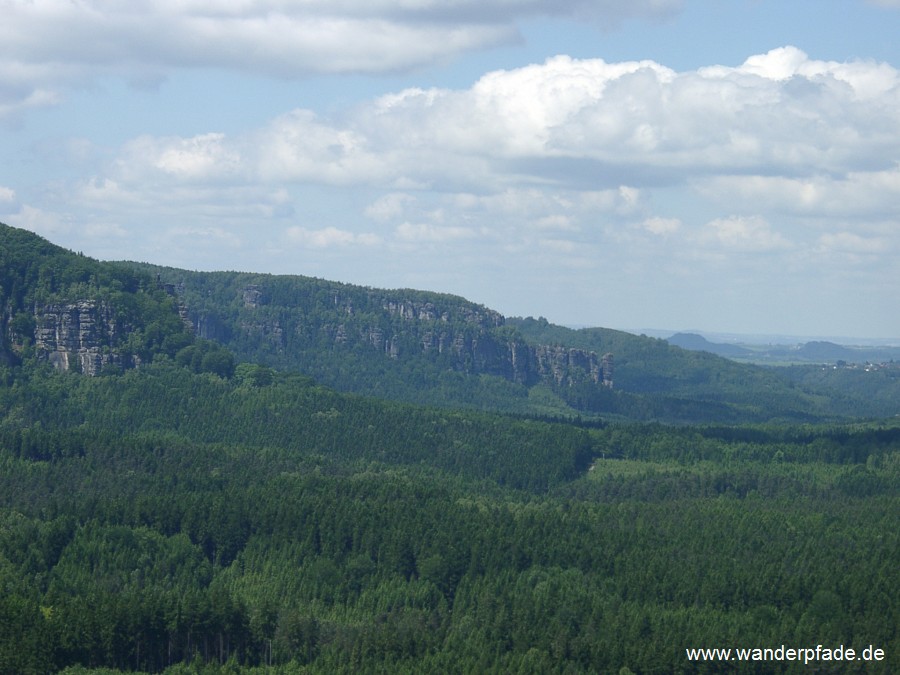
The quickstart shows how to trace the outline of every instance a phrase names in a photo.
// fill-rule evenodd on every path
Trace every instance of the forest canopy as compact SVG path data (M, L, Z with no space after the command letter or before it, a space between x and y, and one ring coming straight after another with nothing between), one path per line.
M565 389L448 368L438 359L395 368L360 344L323 349L318 371L288 367L288 360L253 358L190 320L173 282L131 265L110 265L72 254L28 234L0 225L0 298L3 310L0 362L0 673L10 673L426 673L722 673L723 662L690 659L693 648L878 648L883 659L815 664L820 672L894 673L900 671L900 427L897 417L854 416L865 386L843 397L781 384L766 371L727 368L705 355L668 363L669 347L649 341L623 348L627 392L580 381ZM100 344L53 343L55 352L95 355L105 365L92 375L41 353L49 315L87 317L74 335ZM493 334L535 345L564 329L524 320ZM728 662L729 673L810 673L802 662ZM464 309L489 325L498 320L489 310L428 294L407 296L447 312ZM388 394L393 386L444 393L427 406ZM377 380L379 371L390 386L364 396L332 385ZM262 300L252 293L232 300L238 328ZM578 332L573 349L622 337ZM290 296L298 287L291 280L269 287ZM739 388L731 376L747 377L747 390L729 398ZM317 374L342 367L327 385ZM471 393L469 405L454 405L460 392ZM647 374L660 368L656 391ZM882 406L893 400L886 384ZM693 372L694 385L678 381Z

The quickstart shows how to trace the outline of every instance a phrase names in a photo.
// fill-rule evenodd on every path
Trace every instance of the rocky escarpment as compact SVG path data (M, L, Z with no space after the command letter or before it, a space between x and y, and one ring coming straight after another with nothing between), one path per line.
M314 344L353 348L364 347L381 353L393 360L423 356L450 369L466 373L494 375L528 386L545 381L559 387L568 387L581 382L611 385L611 360L606 365L594 352L551 345L530 346L511 329L505 327L505 318L498 312L457 298L412 292L406 298L403 291L334 290L326 297L319 296L317 308L301 304L293 307L275 306L263 285L253 284L239 289L240 317L239 329L242 339L264 345L273 352L282 353ZM209 317L197 318L198 327L216 319Z
M45 357L59 370L65 371L74 370L91 376L98 375L105 366L112 364L123 365L123 357L117 348L130 328L120 324L110 306L105 302L93 300L81 300L67 303L55 303L35 308L35 323L34 342L37 352Z
M70 294L69 298L35 303L31 322L21 322L22 312L16 317L20 324L31 323L30 329L18 331L18 342L24 337L30 338L38 357L46 359L58 370L79 372L91 376L99 375L106 367L130 368L152 360L155 353L165 348L167 338L196 330L183 304L177 302L178 288L172 284L162 284L158 277L155 286L149 281L146 291L133 294L114 292L112 300ZM174 339L167 354L172 357L177 347L186 344L184 339Z
M439 311L432 302L394 301L384 303L385 310L392 315L401 317L407 325L400 327L400 333L413 331L424 354L435 350L438 354L451 353L456 368L470 372L497 375L522 384L531 385L541 381L550 381L558 386L567 386L586 380L597 384L605 382L603 367L595 352L550 345L530 346L512 332L502 330L506 321L500 313L477 306L465 305L455 308L456 312ZM388 341L380 330L377 340L372 340L377 347L381 342L394 358L398 357L395 339Z
M485 329L496 328L503 326L505 322L504 316L497 312L477 305L467 304L459 304L455 306L442 306L430 301L386 299L381 302L382 309L390 315L400 318L408 322L440 322L445 324L460 323Z

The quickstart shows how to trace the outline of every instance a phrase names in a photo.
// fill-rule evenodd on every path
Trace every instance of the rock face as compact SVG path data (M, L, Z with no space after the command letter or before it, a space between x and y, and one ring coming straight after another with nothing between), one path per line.
M604 382L603 368L595 353L583 350L550 345L530 346L513 334L504 334L499 330L505 325L505 319L500 313L480 307L460 306L451 311L439 312L432 302L403 301L385 303L384 310L405 320L400 332L414 331L423 352L451 353L455 360L455 368L469 372L498 375L519 383L529 385L542 381L550 381L558 386L570 386L579 381ZM385 345L388 352L396 359L397 355L386 345L396 343L396 336L390 337L379 331L376 343Z
M404 298L404 291L333 291L314 306L306 304L300 297L296 305L269 304L271 295L260 284L241 287L236 301L243 311L239 326L241 336L282 354L292 349L292 345L327 344L344 347L359 346L379 352L394 360L424 356L459 372L494 375L528 386L541 382L550 383L557 387L569 387L582 382L611 386L611 355L605 366L594 352L551 345L532 346L505 327L505 319L499 312L455 298L440 295L428 300L415 292ZM202 329L204 321L194 321Z
M263 298L262 292L258 285L253 284L245 287L242 292L242 300L245 308L255 308L262 304Z
M35 346L39 353L43 353L56 369L64 371L75 370L91 376L98 375L105 365L122 363L122 357L114 348L126 331L124 326L119 326L107 303L90 300L81 301L46 305L35 309Z
M542 379L550 379L559 386L570 386L580 379L587 379L596 384L601 382L602 372L596 353L578 349L553 346L542 345L534 349L539 374Z
M295 303L274 304L264 285L254 284L240 287L235 305L239 310L235 320L222 319L216 311L193 312L179 301L178 310L184 323L198 336L227 343L235 338L247 344L265 345L270 353L281 354L296 349L331 347L372 349L394 360L424 357L457 372L498 376L528 386L543 382L562 389L582 383L612 385L612 355L605 355L601 361L594 352L558 346L527 344L516 332L506 327L504 317L493 310L449 296L423 295L416 292L364 290L336 291L316 297L314 305L296 297ZM36 350L61 371L75 370L94 377L108 365L135 366L136 357L124 355L120 349L132 327L121 324L109 304L96 300L78 300L35 307L34 339ZM157 281L157 286L176 298L182 295L182 287Z
M475 306L463 305L446 308L439 308L433 302L408 300L384 300L381 307L390 315L402 318L407 321L452 323L459 322L488 329L502 326L505 318L499 313L489 309Z

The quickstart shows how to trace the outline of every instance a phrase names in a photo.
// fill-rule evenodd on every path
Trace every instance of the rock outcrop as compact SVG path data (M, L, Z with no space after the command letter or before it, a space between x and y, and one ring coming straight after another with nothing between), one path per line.
M127 331L127 327L119 325L109 305L103 302L91 300L81 300L76 302L51 304L35 309L35 347L39 354L44 355L56 369L64 371L74 370L92 376L98 375L106 365L122 363L122 356L115 348Z
M461 372L495 375L527 386L546 381L557 387L568 387L581 382L611 385L611 359L607 369L594 352L549 345L534 346L526 343L513 332L505 328L505 318L498 312L449 296L436 296L432 299L423 299L414 292L403 298L403 291L331 291L326 306L306 306L301 299L294 307L269 306L269 295L261 285L253 284L240 288L238 301L243 311L239 328L244 338L254 339L279 353L292 349L290 345L312 341L346 347L361 345L382 353L395 360L423 356ZM197 321L199 327L205 326L205 322Z
M192 294L189 282L176 287L180 303L187 296L186 322L192 323L196 336L223 343L243 358L258 358L260 354L278 364L303 368L303 359L314 358L324 350L354 350L358 358L363 350L379 353L394 361L426 359L440 368L468 374L498 376L529 387L542 382L563 390L583 383L611 386L611 356L604 363L594 352L555 345L534 345L526 342L499 312L455 296L411 290L382 290L309 279L256 277L228 287L227 277L218 279L219 294L208 285L202 292Z

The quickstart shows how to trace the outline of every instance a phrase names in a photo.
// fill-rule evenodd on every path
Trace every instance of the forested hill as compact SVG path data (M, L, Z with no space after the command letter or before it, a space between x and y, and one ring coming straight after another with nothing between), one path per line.
M900 666L900 567L896 566L900 532L900 428L894 426L694 428L631 424L592 428L476 412L431 409L332 392L301 376L276 373L269 379L196 373L163 358L116 376L93 377L53 372L48 363L23 363L12 382L0 371L0 672L68 675L262 673L711 673L720 664L687 661L685 648L709 646L841 645L884 650L884 661L822 672L897 673ZM734 673L796 673L795 663L737 663Z
M51 361L58 369L82 371L90 375L115 373L165 356L193 369L231 376L236 360L308 375L338 390L403 401L529 414L686 422L730 422L890 416L900 410L900 383L889 373L841 388L825 377L803 377L684 350L653 339L600 328L574 331L536 319L511 319L481 305L451 295L411 290L381 290L306 277L224 272L202 273L137 263L105 263L62 249L31 233L0 224L0 365L35 358Z
M225 272L202 273L136 263L133 268L157 277L179 297L198 336L219 342L233 351L239 358L277 368L308 373L321 382L337 389L399 400L510 411L575 414L576 392L604 390L602 354L555 344L527 343L499 312L456 296L408 289L386 290L351 285L309 277Z
M867 369L839 368L814 364L790 367L765 367L741 363L704 351L690 351L671 345L666 341L604 328L570 329L529 317L507 319L507 326L516 329L528 342L552 342L586 350L600 350L615 354L614 389L640 398L631 407L632 419L642 418L637 412L641 407L659 418L692 421L715 421L718 407L720 421L762 420L775 418L812 420L823 417L892 417L900 414L900 366Z
M457 296L419 291L374 289L299 276L278 276L229 272L204 273L146 265L134 265L168 283L183 303L198 335L223 343L241 359L311 374L319 381L337 389L401 400L525 413L686 422L729 422L889 416L900 410L900 382L895 373L883 373L846 389L829 377L811 378L812 386L797 385L796 373L738 363L712 355L683 350L656 339L603 328L572 330L542 320L510 318Z
M0 224L0 365L14 365L34 359L50 361L57 370L81 372L91 376L118 373L161 357L178 358L196 371L205 370L229 376L235 368L231 354L215 343L197 340L176 297L149 275L124 266L101 262L54 245L31 233Z

